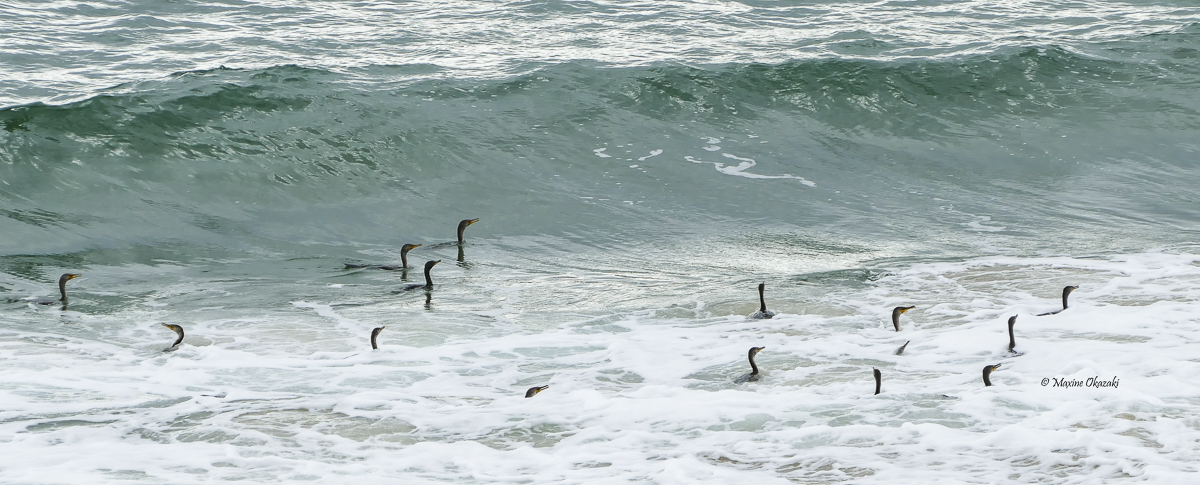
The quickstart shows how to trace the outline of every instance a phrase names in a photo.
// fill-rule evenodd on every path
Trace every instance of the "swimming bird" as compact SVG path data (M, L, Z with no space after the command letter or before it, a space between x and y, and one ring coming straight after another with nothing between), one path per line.
M458 242L460 245L464 243L463 233L466 228L470 225L475 223L481 220L477 218L475 219L465 219L460 222L457 228L457 234Z
M377 342L377 337L386 326L382 326L373 329L371 333L370 340L373 350L378 349Z
M1017 318L1017 314L1008 319L1008 331L1010 339L1008 350L1010 352L1015 353L1015 345L1014 326Z
M877 368L873 368L873 372L875 380L876 385L874 394L877 395L881 392L881 372Z
M895 353L895 355L902 355L905 350L907 346L911 341L906 341L906 343L901 346Z
M766 347L751 347L748 352L748 359L752 369L751 373L740 376L735 382L741 383L749 381L757 381L760 377L760 372L758 366L756 365L755 358L756 354Z
M17 299L9 300L10 303L14 303L24 301L31 301L34 303L41 305L50 305L58 303L62 303L65 309L68 299L65 288L66 282L70 280L81 276L81 274L69 273L64 273L59 277L58 285L60 292L60 299L52 299L42 298L30 300Z
M892 314L892 322L896 331L899 332L900 328L899 319L900 315L916 307L914 306L898 306L893 309Z
M1067 286L1063 288L1062 298L1063 308L1058 310L1037 315L1037 316L1041 316L1052 315L1059 313L1064 310L1068 308L1068 298L1071 293L1075 290L1079 288L1078 286Z
M404 244L401 248L401 256L402 264L401 268L408 268L407 257L408 252L415 248L422 246L421 244Z
M402 264L401 266L389 265L374 265L362 264L346 263L344 268L349 269L365 268L372 267L385 270L395 270L408 269L407 256L408 252L415 248L422 246L421 244L404 244L401 248L401 256Z
M183 329L181 326L173 324L161 323L161 325L168 328L176 333L178 337L171 346L163 350L164 352L173 350L181 343L184 338L185 334Z
M542 386L532 387L528 389L525 395L525 398L530 398L546 389L551 386L548 385Z
M996 364L994 365L989 365L984 367L982 372L983 380L986 386L993 386L990 380L990 376L993 371L999 369L1002 364Z
M430 274L430 270L437 264L441 262L441 260L432 260L426 262L424 266L424 274L426 282L424 285L416 284L407 286L401 291L408 291L420 288L432 289L433 283Z
M760 309L756 312L750 315L749 318L754 319L769 319L776 315L775 313L767 310L765 303L764 292L765 282L758 285L758 289L760 300Z

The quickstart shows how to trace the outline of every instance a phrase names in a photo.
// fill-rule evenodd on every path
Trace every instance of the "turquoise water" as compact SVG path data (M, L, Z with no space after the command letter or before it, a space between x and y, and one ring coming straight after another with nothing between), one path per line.
M952 481L987 481L997 472L1060 479L1061 429L1077 425L1103 430L1087 437L1137 459L1133 465L1098 465L1071 475L1083 480L1178 478L1196 467L1186 442L1152 438L1196 411L1182 346L1200 337L1188 296L1196 294L1200 198L1200 8L1189 2L525 2L213 2L8 4L0 15L0 274L0 349L16 370L0 380L0 447L30 459L0 466L0 481L29 482L38 456L71 463L51 483L104 475L108 481L395 479L474 482L584 480L725 481L738 477L814 482L922 480L902 469L920 467ZM1009 313L1049 310L1065 284L1081 284L1075 319L1036 330L1051 345L1019 357L1009 393L945 403L922 393L928 381L950 396L976 391L975 368L1005 356L971 337L975 327L999 329ZM912 388L890 405L846 400L848 372L898 364ZM899 347L886 315L899 304L919 305L912 320L941 359L905 363L871 346ZM1138 395L1041 393L1040 376L1116 371ZM421 273L346 268L347 263L396 264L403 243L419 244L409 262L437 261L434 290L394 293ZM752 343L768 345L759 361L791 373L741 390L726 385ZM937 442L959 443L984 456L992 438L1001 464L982 467L948 449L937 453L937 464L895 461ZM18 300L53 295L63 272L77 272L67 310ZM764 281L776 321L747 324L743 316L757 309L754 287ZM189 335L176 353L159 352L173 337L159 322L183 324ZM135 456L172 446L190 450L177 464ZM1106 359L1089 353L1095 340L1127 343ZM1163 428L1130 432L1123 414L1157 421ZM383 324L381 353L363 354L366 335ZM503 401L547 382L552 388L531 401ZM1114 315L1127 318L1084 336L1079 328ZM455 246L455 224L480 217ZM412 463L366 466L398 452ZM813 403L809 410L771 401L788 398ZM695 403L690 415L673 415L680 402ZM1146 364L1155 351L1179 360ZM549 415L528 407L547 400Z

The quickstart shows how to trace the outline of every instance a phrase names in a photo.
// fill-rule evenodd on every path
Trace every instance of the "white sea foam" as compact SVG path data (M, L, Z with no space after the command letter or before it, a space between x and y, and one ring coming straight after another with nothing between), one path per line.
M644 161L649 158L657 156L663 153L663 149L656 149L651 151L649 155L644 156L637 159L639 161Z
M708 163L713 164L717 171L725 174L756 179L796 179L806 186L815 187L815 183L804 178L788 174L780 175L764 175L745 171L757 165L754 159L740 157L727 153L721 153L724 157L736 160L740 162L737 166L728 166L720 162L709 162L701 160L691 156L684 156L685 160L694 163Z
M204 295L194 282L180 282L157 297L168 309L136 306L107 316L76 312L76 320L61 321L61 312L10 308L1 313L0 356L7 368L0 382L0 483L210 482L215 481L345 483L523 482L886 483L1032 481L1090 483L1127 478L1164 483L1191 482L1200 461L1200 389L1195 348L1200 341L1200 255L1159 252L1080 259L995 257L894 267L870 284L824 287L819 299L797 296L796 287L773 283L768 306L783 312L770 320L747 321L743 315L756 305L751 285L731 293L705 292L684 317L668 307L588 315L588 309L544 306L534 295L554 286L604 285L618 295L657 277L615 278L585 273L513 277L503 286L458 280L467 293L504 294L495 307L461 308L452 287L435 288L430 308L422 309L420 296L368 297L362 285L347 285L322 302L312 294L252 319L180 306ZM163 318L185 322L189 338L172 354L159 350L174 337L154 323ZM757 359L766 374L759 383L733 384L749 368L744 356L750 346L766 346ZM1055 387L1053 380L1115 379L1117 388ZM1033 316L1060 306L1059 293L1065 284L1078 284L1069 309L1054 316ZM901 303L918 307L902 316L902 332L892 331L888 309ZM1017 357L1007 353L1006 319L1016 314ZM562 323L538 324L546 311L581 312ZM989 389L980 382L983 365L1002 363ZM375 352L366 343L371 327L387 325ZM882 370L884 392L873 397L872 367ZM526 387L551 385L532 399L522 398ZM301 293L330 286L316 283L290 290ZM892 354L904 341L912 342L901 357Z

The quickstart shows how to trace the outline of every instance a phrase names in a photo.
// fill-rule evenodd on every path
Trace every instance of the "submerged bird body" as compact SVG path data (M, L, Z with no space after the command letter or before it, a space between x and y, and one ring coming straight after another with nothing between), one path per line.
M894 308L892 312L892 322L896 331L899 332L900 330L900 326L899 319L900 315L916 307L914 306L900 306Z
M880 394L881 390L881 372L877 368L873 368L873 373L876 385L874 394L876 395Z
M465 219L460 222L457 228L457 240L459 244L464 243L464 239L463 234L466 228L471 225L481 220L477 218L475 219Z
M184 338L185 334L183 329L180 325L161 323L161 325L171 330L177 334L177 339L170 346L163 351L169 351L176 348L180 344Z
M895 355L902 355L905 350L907 346L911 341L906 341L906 343L901 346L895 353Z
M371 333L370 338L371 345L373 350L378 349L377 342L377 337L386 326L376 327Z
M528 389L525 395L525 398L530 398L541 392L549 387L549 385L542 386L532 387Z
M769 319L776 315L775 313L767 310L765 303L764 293L765 287L765 283L761 283L758 285L758 289L760 300L760 309L756 312L748 316L753 319Z
M420 288L432 289L433 285L430 273L431 269L437 264L441 262L441 260L435 260L431 261L427 261L424 266L424 275L426 283L424 285L416 284L406 286L403 291L408 291Z
M766 347L752 347L748 352L748 359L752 369L751 372L740 377L735 381L739 383L759 380L760 376L760 372L755 360L755 356Z
M1079 287L1073 285L1071 286L1067 286L1063 288L1062 297L1062 309L1050 312L1042 313L1037 316L1041 316L1052 315L1057 314L1064 310L1068 308L1068 298L1071 293Z
M994 365L989 365L984 367L982 373L983 380L986 386L993 386L990 380L990 376L993 371L999 369L1002 364L996 364Z

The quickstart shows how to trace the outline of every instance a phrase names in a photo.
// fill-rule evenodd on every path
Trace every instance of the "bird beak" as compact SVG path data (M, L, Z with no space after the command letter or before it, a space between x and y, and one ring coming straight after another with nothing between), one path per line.
M475 218L477 219L472 219L468 221L468 226L475 223L479 221L481 219Z
M420 247L423 245L421 244L416 244L411 247L411 249L416 249L414 248Z
M81 276L81 274L71 274L68 276L68 280L76 278Z

